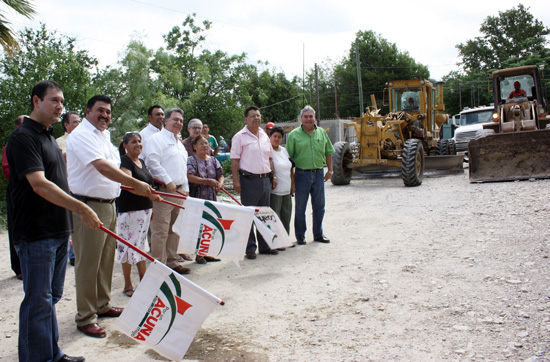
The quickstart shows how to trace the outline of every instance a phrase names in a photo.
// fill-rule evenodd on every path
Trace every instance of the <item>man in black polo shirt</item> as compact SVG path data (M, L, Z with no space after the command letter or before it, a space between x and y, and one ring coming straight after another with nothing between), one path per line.
M11 134L7 147L7 155L10 172L8 189L11 196L8 203L9 229L18 254L20 258L25 296L21 304L20 311L19 344L19 361L84 361L84 357L72 357L65 355L57 345L59 336L55 308L55 304L61 299L64 283L67 260L68 239L72 231L69 210L81 215L84 223L97 230L101 224L95 212L85 204L69 196L65 163L60 149L49 131L52 124L57 122L63 110L63 92L61 86L53 81L42 81L33 88L31 96L31 117L25 117L22 125Z

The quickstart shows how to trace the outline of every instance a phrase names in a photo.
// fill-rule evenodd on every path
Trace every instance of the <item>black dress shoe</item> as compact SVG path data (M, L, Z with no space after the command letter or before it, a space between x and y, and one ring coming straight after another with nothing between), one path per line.
M323 235L320 237L318 237L314 238L314 241L317 242L326 243L330 243L330 240Z
M207 262L220 262L221 260L222 259L218 259L213 257L208 256L204 256L204 258L206 261Z
M270 249L272 250L262 251L258 252L261 254L268 255L277 255L278 253L278 251L274 249Z
M297 242L298 245L306 245L306 241L303 239L298 239Z
M65 355L57 362L85 362L85 358L80 356L76 357L72 357L67 355Z
M252 260L256 259L257 255L256 257L256 253L247 253L246 256L247 259Z
M76 265L75 264L75 258L70 258L69 260L69 264L72 266Z

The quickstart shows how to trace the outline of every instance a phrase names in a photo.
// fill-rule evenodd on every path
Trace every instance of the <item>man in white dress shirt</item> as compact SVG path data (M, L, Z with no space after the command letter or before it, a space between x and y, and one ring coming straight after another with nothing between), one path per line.
M84 202L95 211L104 226L112 231L116 231L116 213L114 201L120 195L120 183L134 188L136 194L147 197L151 197L153 189L147 184L131 177L120 170L120 157L118 151L111 143L110 133L107 129L111 120L111 99L103 95L96 95L89 100L85 111L86 117L82 122L69 136L66 143L67 153L67 164L69 188L74 197ZM115 239L102 231L92 229L83 224L80 215L73 213L73 245L75 253L75 274L77 313L75 317L78 330L91 337L102 338L106 336L105 330L97 324L98 317L118 317L124 308L111 307L110 300L116 243Z
M143 147L142 152L142 157L145 157L145 151L147 143L151 136L161 131L163 127L164 118L165 116L163 108L159 105L154 105L148 108L148 117L149 121L148 125L139 132L141 136L142 140Z
M179 138L183 125L183 111L177 107L167 111L163 129L149 138L145 157L146 165L153 177L162 183L160 191L172 193L179 191L187 195L189 191L187 176L187 162L188 154ZM150 224L151 236L151 252L152 256L180 274L188 274L191 270L180 265L177 250L180 236L172 231L172 227L178 216L180 208L162 203L154 203L153 208L154 216ZM168 201L179 204L183 203L181 199L172 199Z

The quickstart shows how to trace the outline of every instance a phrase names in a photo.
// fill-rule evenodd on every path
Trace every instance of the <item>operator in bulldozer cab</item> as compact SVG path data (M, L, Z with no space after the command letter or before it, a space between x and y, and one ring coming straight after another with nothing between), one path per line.
M414 99L411 97L408 98L408 103L404 104L403 110L406 111L417 111L419 108L417 104L415 104Z
M514 82L514 89L509 95L507 99L518 98L523 97L527 97L525 90L521 89L521 85L519 81L515 81L517 82Z

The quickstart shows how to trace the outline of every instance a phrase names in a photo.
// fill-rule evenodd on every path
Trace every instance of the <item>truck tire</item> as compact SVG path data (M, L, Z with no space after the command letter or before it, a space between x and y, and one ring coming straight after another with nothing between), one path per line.
M352 169L347 166L353 161L353 157L349 143L345 142L338 142L334 144L335 153L332 155L333 165L333 174L331 178L332 185L345 185L349 184L351 179L352 173Z
M448 154L451 155L455 155L457 154L456 149L456 144L454 140L453 139L449 139L448 142Z
M483 129L476 131L474 138L474 140L477 140L486 137L486 136L495 134L495 131L492 129Z
M424 167L424 150L421 141L417 139L410 139L406 141L402 155L402 178L405 186L418 186L422 183Z
M448 139L440 139L438 142L437 146L436 155L448 155L449 153L449 144Z

